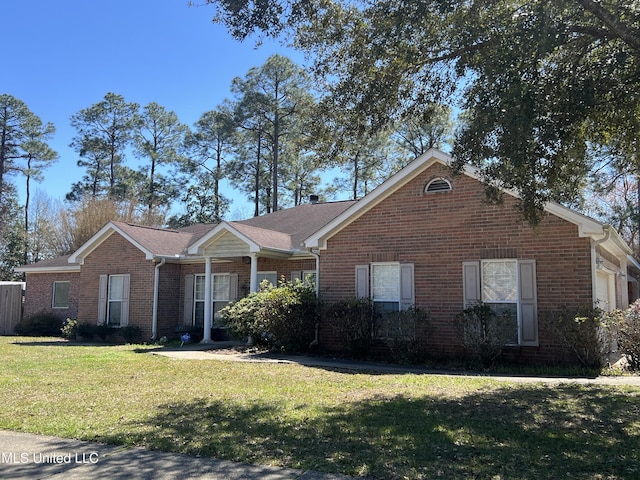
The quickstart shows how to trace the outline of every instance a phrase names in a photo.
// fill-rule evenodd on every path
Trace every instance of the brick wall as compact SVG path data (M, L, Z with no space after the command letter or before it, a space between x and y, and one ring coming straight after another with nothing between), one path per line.
M464 175L453 178L445 167L435 165L373 208L328 241L327 250L321 251L320 270L320 295L323 300L330 302L355 295L355 266L383 260L414 263L415 305L429 310L431 317L432 332L421 340L426 351L435 355L458 355L462 347L453 325L453 319L463 308L462 262L492 258L497 255L536 260L539 328L539 347L518 347L511 353L530 361L553 362L565 357L560 344L545 327L543 318L563 306L591 305L590 239L578 238L577 226L549 214L535 230L522 221L513 198L506 195L504 205L490 205L484 202L484 189L482 184ZM453 191L424 194L424 188L431 179L438 176L448 178L453 186ZM325 327L321 332L321 342L328 349L340 344Z
M70 318L76 318L78 314L79 288L79 281L80 273L64 272L66 273L26 273L26 285L23 317L27 318L39 313L47 313L63 319ZM52 308L53 284L58 281L66 281L70 282L69 295L69 304L68 308Z
M153 303L154 262L145 259L145 254L118 234L114 233L86 257L80 273L80 292L78 318L79 323L97 324L98 316L99 283L100 275L130 274L129 325L135 325L141 328L142 338L151 338Z

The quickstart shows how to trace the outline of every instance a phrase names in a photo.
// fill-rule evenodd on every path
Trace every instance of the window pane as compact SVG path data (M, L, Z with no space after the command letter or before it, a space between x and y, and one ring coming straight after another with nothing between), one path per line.
M226 274L222 274L218 275L213 275L213 301L229 301L230 283L230 275Z
M518 344L518 334L517 311L517 303L492 303L488 304L499 320L498 324L511 331L509 344Z
M372 264L372 294L374 300L398 300L400 296L399 265L395 264Z
M204 300L205 292L205 275L195 275L194 294L194 300L200 300L200 301Z
M257 276L258 286L260 286L263 280L267 280L271 285L277 285L277 274L274 272L258 272Z
M54 282L53 303L53 308L68 308L69 304L69 282Z
M315 287L316 283L316 272L314 271L304 271L303 274L303 280L304 284L313 287Z
M113 301L109 303L109 313L107 323L113 326L119 326L121 323L122 303L118 301Z
M204 325L204 302L202 301L196 301L194 307L195 305L194 316L194 326L197 327L203 327Z
M120 300L123 298L124 284L124 277L120 275L113 275L109 277L109 300Z
M489 261L482 264L482 289L483 301L488 302L502 302L517 301L517 288L516 265L516 261Z

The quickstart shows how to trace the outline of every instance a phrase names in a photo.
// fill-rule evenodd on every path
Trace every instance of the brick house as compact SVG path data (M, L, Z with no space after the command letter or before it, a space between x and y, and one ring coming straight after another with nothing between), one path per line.
M386 310L401 310L413 305L426 309L430 313L431 331L420 340L427 352L438 355L458 355L462 351L452 320L466 306L481 301L511 311L517 323L518 334L507 354L515 359L542 362L562 361L567 353L542 320L561 309L596 305L606 310L623 308L638 297L638 276L640 265L631 255L631 249L611 227L554 203L547 204L545 217L535 229L524 222L516 208L517 197L507 191L502 205L486 204L483 184L473 167L453 177L448 154L431 149L359 201L306 204L246 220L172 230L110 222L71 256L19 268L27 277L25 315L46 310L84 322L139 325L147 339L173 333L179 325L203 327L205 341L210 340L210 325L216 326L220 307L257 289L260 281L314 277L319 298L328 303L353 296L370 297ZM339 348L340 342L320 323L319 344L326 349Z

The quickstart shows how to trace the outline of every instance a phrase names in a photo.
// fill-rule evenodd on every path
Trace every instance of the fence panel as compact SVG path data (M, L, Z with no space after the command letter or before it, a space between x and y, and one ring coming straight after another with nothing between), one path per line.
M8 282L0 283L0 335L11 335L15 333L15 327L20 321L22 316L23 300L23 292L24 284L19 282Z

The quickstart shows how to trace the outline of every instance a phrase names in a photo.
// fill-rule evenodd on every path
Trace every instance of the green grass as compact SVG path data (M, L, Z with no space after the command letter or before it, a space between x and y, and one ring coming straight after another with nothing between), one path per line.
M630 479L640 477L640 388L566 384L557 386L503 382L495 379L429 375L382 375L336 371L292 365L176 360L149 354L144 346L83 346L45 339L0 337L0 428L83 439L226 459L380 478L579 479Z

